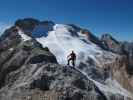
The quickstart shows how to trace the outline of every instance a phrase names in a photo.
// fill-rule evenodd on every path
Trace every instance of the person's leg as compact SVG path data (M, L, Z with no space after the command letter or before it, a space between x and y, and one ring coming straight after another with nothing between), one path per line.
M75 66L75 60L72 60L72 64L74 68Z
M70 64L71 59L68 59L68 61L67 65L71 65Z

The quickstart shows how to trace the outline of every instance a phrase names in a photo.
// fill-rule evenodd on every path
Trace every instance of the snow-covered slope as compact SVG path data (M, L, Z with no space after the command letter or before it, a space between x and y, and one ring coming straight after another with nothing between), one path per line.
M95 55L99 55L103 53L102 52L99 47L98 47L94 44L91 42L87 40L85 36L81 36L79 31L79 33L78 33L73 36L73 33L69 32L69 29L72 29L72 27L65 25L57 24L54 26L54 30L49 32L47 37L36 38L38 39L35 39L45 47L47 46L57 58L58 62L61 64L66 64L67 61L66 57L73 49L76 52L77 56L77 65L80 61L84 61L88 56L95 60Z

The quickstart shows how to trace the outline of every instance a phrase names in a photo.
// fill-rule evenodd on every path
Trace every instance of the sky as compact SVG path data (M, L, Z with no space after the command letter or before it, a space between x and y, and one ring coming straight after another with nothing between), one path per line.
M85 28L89 30L94 34L99 37L104 33L108 33L119 40L123 41L133 41L133 0L0 0L0 31L3 31L5 27L6 28L10 26L18 19L26 18L28 17L32 17L41 20L51 20L59 24L75 24L81 27Z

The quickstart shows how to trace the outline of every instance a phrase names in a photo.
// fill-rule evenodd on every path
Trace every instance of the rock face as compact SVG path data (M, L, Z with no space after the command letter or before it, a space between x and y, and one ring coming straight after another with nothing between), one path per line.
M115 39L110 35L108 34L104 34L101 39L106 47L107 48L109 48L107 49L118 54L124 55L127 56L129 62L128 63L130 68L129 69L133 66L133 61L132 63L133 59L133 43L125 42L120 42ZM130 75L132 73L131 71Z
M33 30L39 25L44 25L46 29L53 32L54 23L50 21L45 21L41 22L35 19L28 18L16 21L15 25L9 29L6 30L4 34L0 38L0 100L133 100L133 80L132 71L133 47L132 43L119 42L114 39L110 36L107 35L103 36L101 40L99 39L90 32L86 30L80 28L72 24L66 26L65 24L61 29L57 30L62 34L67 31L72 37L76 38L76 37L89 45L89 49L94 46L91 53L94 57L84 55L87 57L85 60L81 60L79 64L75 68L68 66L63 65L58 63L57 55L53 55L53 53L58 54L59 52L55 53L48 49L52 48L45 47L34 37L33 39L32 34ZM96 48L101 52L93 52ZM82 33L83 36L79 36L78 32ZM53 45L56 50L58 48L54 45ZM87 37L84 40L84 36ZM53 39L49 41L54 41Z
M133 86L132 84L133 70L133 43L125 42L120 42L115 39L110 35L108 34L104 34L106 35L103 35L101 40L102 40L108 49L109 50L118 54L123 55L119 58L121 59L116 59L120 61L117 63L122 64L126 64L123 66L125 66L123 70L127 72L126 74L128 74L125 76L129 76L128 80L129 79L132 86Z
M23 28L23 31L29 35L32 35L30 33L35 27L35 26L39 25L40 21L32 18L26 18L24 19L20 19L15 22L15 26L17 26L21 28L22 30Z
M122 48L123 48L125 53L123 54L127 55L128 61L128 65L127 70L130 75L133 75L133 43L123 42L122 44Z

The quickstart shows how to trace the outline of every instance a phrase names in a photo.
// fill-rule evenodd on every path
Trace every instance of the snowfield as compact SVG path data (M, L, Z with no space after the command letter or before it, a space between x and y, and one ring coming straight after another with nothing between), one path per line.
M74 50L77 55L77 63L78 65L80 61L83 61L88 58L88 56L95 60L96 60L95 55L103 54L102 53L102 52L99 47L98 47L94 44L91 42L80 36L79 37L79 33L78 33L74 36L73 37L71 32L69 32L70 27L71 29L72 27L65 25L57 24L54 26L54 30L49 32L47 37L36 38L38 39L35 39L45 47L47 46L50 50L56 57L59 63L62 64L66 64L67 60L66 58L69 53L73 50Z

